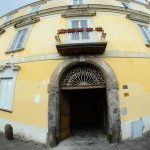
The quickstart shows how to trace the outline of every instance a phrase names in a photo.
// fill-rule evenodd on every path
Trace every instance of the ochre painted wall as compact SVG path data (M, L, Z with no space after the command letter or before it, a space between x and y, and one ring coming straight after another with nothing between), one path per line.
M13 38L17 30L13 27L6 28L6 32L0 36L0 61L3 65L3 61L8 60L14 60L18 58L25 60L24 63L18 62L14 65L18 65L22 68L18 71L13 103L13 112L11 113L0 110L0 119L4 119L28 125L44 128L48 128L48 95L47 88L52 74L55 69L65 58L61 58L58 53L56 47L55 35L57 34L57 30L68 28L68 24L69 18L62 18L60 14L51 15L40 17L40 22L33 24L25 43L24 50L22 51L9 54L4 54L9 48ZM150 68L149 70L150 63L150 59L145 55L150 53L150 48L146 47L144 38L139 28L136 23L126 18L126 14L107 12L97 12L96 16L90 18L92 27L102 26L107 35L106 37L107 45L106 52L115 52L116 56L112 57L108 55L104 55L101 59L104 59L113 69L117 77L119 84L119 97L120 109L126 107L127 107L128 111L126 115L121 115L121 121L123 122L137 120L146 116L150 116ZM113 0L87 0L86 2L90 4L98 4L111 5L123 7L120 2ZM52 0L42 6L42 9L45 9L69 4L68 0L63 1L61 0ZM31 11L31 5L18 11L13 17L14 18L27 14ZM150 10L138 4L131 3L131 6L136 10L142 11L150 14ZM38 105L34 100L36 95L41 95L41 100ZM126 55L132 52L136 52L133 54L137 54L137 58L131 58ZM44 54L43 61L36 61L37 57L35 56L43 56ZM122 52L127 52L123 59L118 54ZM143 53L143 58L139 57L137 52ZM30 57L28 56L34 56L35 60L29 61ZM123 89L122 85L128 85L128 89ZM4 17L0 19L0 24L3 24ZM47 54L49 57L51 53L54 58L46 58ZM123 93L128 93L130 96L125 97ZM44 134L46 135L47 129ZM148 126L150 128L149 123Z
M106 60L111 66L115 72L117 76L117 78L119 82L119 92L120 108L128 107L128 114L126 115L121 115L122 122L123 121L132 120L136 119L140 119L140 117L149 116L150 112L149 105L150 107L150 100L149 102L150 94L150 69L146 69L149 68L150 63L149 59L130 58L107 58ZM123 89L122 85L128 85L128 89ZM127 97L124 96L124 93L129 93L129 96Z
M61 15L56 15L58 16L54 16L43 18L42 17L39 23L32 25L31 30L25 44L25 49L22 51L17 53L11 54L5 54L5 53L9 48L15 33L15 29L12 27L6 29L6 33L0 36L0 48L0 60L12 57L23 57L33 55L45 54L50 53L57 53L55 37L56 33L57 35L57 30L61 29L62 28L68 28L68 19L61 18ZM135 23L130 20L126 19L125 15L106 14L102 13L101 13L92 18L90 18L93 26L95 27L100 26L102 26L104 30L107 34L106 39L108 43L107 48L107 50L123 51L142 52L148 52L149 54L150 48L146 47L144 39L142 34L139 28L136 23Z
M13 111L12 113L1 111L0 112L0 117L3 118L22 123L38 126L43 127L47 127L48 123L47 124L48 116L48 94L47 90L51 75L53 71L56 67L61 61L57 61L53 60L54 61L47 61L35 62L19 64L21 68L17 75L17 79L14 96L13 105ZM41 102L38 104L34 102L34 97L36 94L41 96Z
M9 119L14 121L32 125L43 127L47 127L48 123L47 124L48 102L48 94L47 89L50 78L57 65L61 63L64 60L51 60L49 61L45 61L33 62L18 64L22 69L18 72L13 104L13 113L11 113L0 111L0 117ZM150 103L149 99L150 95L150 79L149 81L150 74L150 70L147 69L150 65L149 59L140 59L132 58L134 59L124 58L107 58L103 60L105 60L112 68L116 74L119 84L119 90L120 108L124 107L128 107L128 114L121 117L122 121L132 120L136 118L141 118L139 117L150 115L150 108L149 110ZM39 105L34 102L34 97L36 94L41 95L41 101ZM128 89L124 90L121 85L128 85ZM124 97L124 93L129 92L129 97Z

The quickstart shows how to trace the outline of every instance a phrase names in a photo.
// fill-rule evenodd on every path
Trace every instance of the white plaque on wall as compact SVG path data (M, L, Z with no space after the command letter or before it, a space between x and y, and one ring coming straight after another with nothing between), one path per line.
M34 98L34 102L38 104L39 104L41 100L41 96L39 95L35 95Z

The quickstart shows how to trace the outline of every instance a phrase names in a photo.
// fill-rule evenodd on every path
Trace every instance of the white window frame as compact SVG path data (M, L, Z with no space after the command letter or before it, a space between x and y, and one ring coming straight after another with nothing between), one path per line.
M29 13L33 13L37 12L41 10L43 6L42 5L35 5L37 6L32 6ZM39 6L39 10L38 11L32 12L32 11L34 7L38 7Z
M16 30L14 35L11 41L8 49L7 52L16 51L22 49L24 49L25 46L28 38L31 31L32 25L28 25L30 26L26 26L19 28ZM16 49L11 49L11 47L16 36L19 31L26 29L27 27L28 29L28 30L23 43L22 46L23 47L18 49L14 48Z
M83 17L85 18L81 17L76 17L78 18L74 18L68 19L68 27L69 29L72 28L72 21L86 20L87 20L88 27L89 27L93 28L92 19L91 18ZM90 35L89 37L91 37L89 39L85 39L86 42L88 40L90 43L91 39L95 38ZM81 39L78 40L70 40L74 43L78 43ZM84 39L81 40L84 41ZM71 37L69 38L71 39Z
M136 0L136 1L141 3L146 4L146 1L144 0Z
M5 23L9 22L12 18L12 15L8 15L10 16L6 16L4 22Z
M0 71L0 80L3 79L12 79L12 83L13 81L12 86L14 88L12 88L10 96L10 101L9 108L8 108L5 106L1 107L3 106L0 106L0 110L9 111L7 112L12 112L13 108L13 101L14 97L15 87L16 83L17 71L12 70L12 68L11 67L8 67L4 68L4 69Z
M144 23L138 22L135 21L136 27L137 25L137 29L141 34L141 35L143 38L144 42L146 46L150 47L150 41L149 43L147 39L141 30L141 27L140 29L139 25L144 26L146 26L150 28L150 26L147 26L149 25Z
M69 0L70 2L69 3L70 5L74 5L73 2L73 0ZM86 4L86 0L83 0L83 4ZM80 5L80 4L79 3L79 5Z
M124 8L126 7L124 5L126 5L127 8L126 9L130 9L131 7L129 2L121 2L122 5L123 5ZM123 5L123 4L125 4Z

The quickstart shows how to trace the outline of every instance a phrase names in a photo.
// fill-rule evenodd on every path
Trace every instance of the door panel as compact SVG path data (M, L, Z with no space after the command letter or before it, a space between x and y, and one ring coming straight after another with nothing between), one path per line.
M60 123L61 127L60 127L61 129L60 134L61 140L63 140L69 137L70 137L70 104L69 95L64 93L62 93L61 96L61 101L60 116L61 116L60 119Z

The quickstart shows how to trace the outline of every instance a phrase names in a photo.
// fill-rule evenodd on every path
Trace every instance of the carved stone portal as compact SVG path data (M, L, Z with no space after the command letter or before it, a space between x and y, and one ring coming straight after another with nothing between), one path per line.
M104 60L97 58L93 56L82 56L84 57L79 57L72 59L68 59L56 67L56 68L52 75L48 88L49 95L48 108L48 132L47 143L53 146L54 146L59 142L60 138L60 120L59 122L60 114L60 101L61 87L66 86L80 86L85 87L83 86L98 85L106 85L107 100L108 118L108 135L112 138L112 142L116 142L120 140L121 136L120 132L121 128L120 117L119 105L118 88L118 82L116 78L116 76L112 69ZM78 78L77 82L75 84L75 82L74 78ZM90 82L86 81L89 80Z

